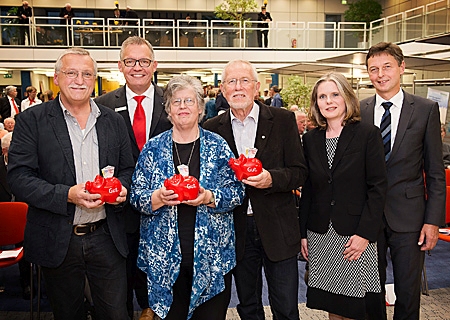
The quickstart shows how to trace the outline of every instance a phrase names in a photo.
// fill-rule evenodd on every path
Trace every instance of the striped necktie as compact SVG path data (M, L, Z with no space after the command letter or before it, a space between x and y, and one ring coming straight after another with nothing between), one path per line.
M383 115L381 120L380 127L381 132L384 146L385 160L387 162L390 156L391 150L391 118L390 107L393 105L392 102L387 101L389 102L383 102L381 105L384 107L385 111Z

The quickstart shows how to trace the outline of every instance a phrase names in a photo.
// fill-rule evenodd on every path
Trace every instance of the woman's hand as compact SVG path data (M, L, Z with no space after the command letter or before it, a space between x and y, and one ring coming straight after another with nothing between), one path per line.
M307 240L306 238L302 238L301 241L301 253L304 258L308 261L308 253Z
M201 187L199 189L199 193L196 199L183 201L182 203L193 206L206 205L212 206L215 203L209 204L210 200L212 197L212 191L204 189L205 188Z
M181 203L181 202L177 200L178 196L173 190L169 190L164 186L163 186L152 193L152 211L154 211L165 205L171 206L175 206Z
M362 254L368 246L369 240L368 240L357 235L353 235L345 245L345 249L343 253L345 259L349 261L355 261L360 258Z

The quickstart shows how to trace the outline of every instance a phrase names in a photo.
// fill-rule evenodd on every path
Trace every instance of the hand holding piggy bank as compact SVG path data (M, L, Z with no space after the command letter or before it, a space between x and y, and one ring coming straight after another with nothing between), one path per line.
M229 165L236 175L237 179L241 181L241 180L246 179L251 176L256 176L262 172L262 165L261 161L255 158L247 158L242 153L238 159L230 158Z
M193 200L198 197L199 189L199 183L197 179L192 176L188 176L184 177L180 174L176 174L170 178L169 178L164 181L164 185L167 190L173 190L178 196L177 200L181 201L189 200Z
M111 202L109 203L115 202L121 191L122 187L120 180L115 177L105 178L99 175L97 175L92 183L90 180L85 183L85 188L89 193L94 194L101 194L101 201L106 202Z

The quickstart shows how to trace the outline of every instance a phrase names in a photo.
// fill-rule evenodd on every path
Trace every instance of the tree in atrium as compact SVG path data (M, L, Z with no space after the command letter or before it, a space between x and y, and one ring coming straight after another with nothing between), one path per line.
M287 85L281 90L280 94L282 98L284 103L288 106L297 105L301 111L307 112L310 106L312 87L311 85L305 83L302 77L293 75L295 76L290 76L287 80Z
M383 10L381 4L376 0L358 0L348 4L348 9L344 13L344 18L346 22L365 22L365 30L369 30L370 26L370 22L380 19ZM364 37L363 31L359 32L355 35L362 41ZM356 29L360 27L355 26ZM366 41L368 40L366 36Z

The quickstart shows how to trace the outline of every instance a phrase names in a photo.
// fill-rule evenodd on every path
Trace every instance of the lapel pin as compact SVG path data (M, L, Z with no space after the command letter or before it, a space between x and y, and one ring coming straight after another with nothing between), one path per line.
M265 136L263 134L262 139L265 139Z

